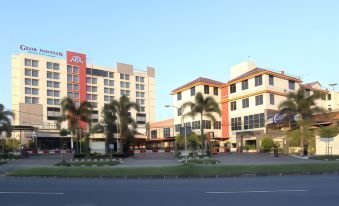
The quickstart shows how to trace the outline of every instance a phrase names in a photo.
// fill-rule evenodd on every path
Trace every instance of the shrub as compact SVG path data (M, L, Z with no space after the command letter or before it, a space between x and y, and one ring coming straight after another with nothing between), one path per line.
M261 145L262 147L264 152L270 152L275 145L275 144L272 138L268 137L266 137L262 140Z

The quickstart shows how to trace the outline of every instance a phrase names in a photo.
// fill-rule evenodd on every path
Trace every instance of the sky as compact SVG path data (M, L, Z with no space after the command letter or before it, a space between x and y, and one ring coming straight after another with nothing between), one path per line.
M265 67L299 76L306 82L319 81L325 88L331 83L339 83L339 1L335 0L286 0L282 1L260 0L203 0L124 0L118 1L60 0L56 1L38 0L22 1L0 0L0 103L11 109L11 55L19 53L19 46L23 44L58 51L74 51L86 54L92 64L115 67L116 62L132 64L138 69L145 69L148 65L156 68L156 87L157 121L170 118L173 112L163 106L172 103L170 91L198 77L205 77L226 83L230 78L229 67L249 59L255 61L259 67Z

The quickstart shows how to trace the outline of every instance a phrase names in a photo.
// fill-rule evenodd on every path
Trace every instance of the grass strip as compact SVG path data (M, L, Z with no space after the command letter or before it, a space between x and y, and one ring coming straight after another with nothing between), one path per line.
M83 166L114 166L120 164L119 161L99 161L95 162L64 162L64 163L62 162L56 163L55 166L74 166L78 167Z
M149 177L161 177L165 176L172 177L198 177L205 176L203 177L220 176L235 176L247 174L260 175L289 174L299 174L312 173L316 174L320 173L339 172L339 163L325 163L323 164L313 164L291 165L271 165L249 166L203 166L185 165L166 167L156 167L134 168L112 168L104 167L90 168L82 167L84 168L74 167L56 167L34 168L23 169L15 171L9 174L9 176L41 176L74 177Z

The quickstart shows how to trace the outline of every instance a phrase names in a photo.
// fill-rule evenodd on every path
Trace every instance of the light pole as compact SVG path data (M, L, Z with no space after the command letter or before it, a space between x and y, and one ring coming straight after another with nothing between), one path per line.
M181 125L185 126L184 127L184 136L185 152L185 162L187 165L187 138L186 125L184 125L184 119L182 116L181 121ZM181 108L171 105L166 105L164 106L168 108L171 107L178 109L182 109Z

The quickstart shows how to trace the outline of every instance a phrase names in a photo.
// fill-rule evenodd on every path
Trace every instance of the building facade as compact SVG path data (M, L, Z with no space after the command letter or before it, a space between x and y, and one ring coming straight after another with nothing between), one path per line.
M61 114L60 101L65 97L71 97L78 106L84 99L92 103L92 108L91 124L99 123L102 117L102 108L113 99L119 99L123 94L139 104L139 112L134 110L130 113L137 123L139 133L146 134L146 123L155 121L155 68L149 67L144 71L135 69L133 65L117 63L116 67L106 67L87 63L85 54L70 52L63 53L59 52L53 55L44 56L43 52L34 52L38 49L30 48L33 52L16 54L12 56L12 108L15 115L15 125L27 125L36 126L40 131L47 130L56 130L56 120ZM87 125L82 125L85 130L89 129ZM67 128L67 121L62 125Z
M222 93L221 87L225 84L224 83L205 78L200 77L172 91L171 93L173 101L173 105L170 105L173 107L174 123L174 132L175 136L179 134L184 135L183 131L180 132L180 128L186 128L191 131L199 135L201 134L201 126L204 130L204 134L207 135L207 139L210 141L220 142L226 139L223 135L222 128L222 116L214 112L212 114L216 121L214 122L208 117L203 115L201 122L200 115L193 116L185 115L190 112L190 107L182 108L182 105L187 102L195 102L195 96L199 91L205 98L209 96L215 99L216 102L220 104ZM221 111L221 104L220 109Z

